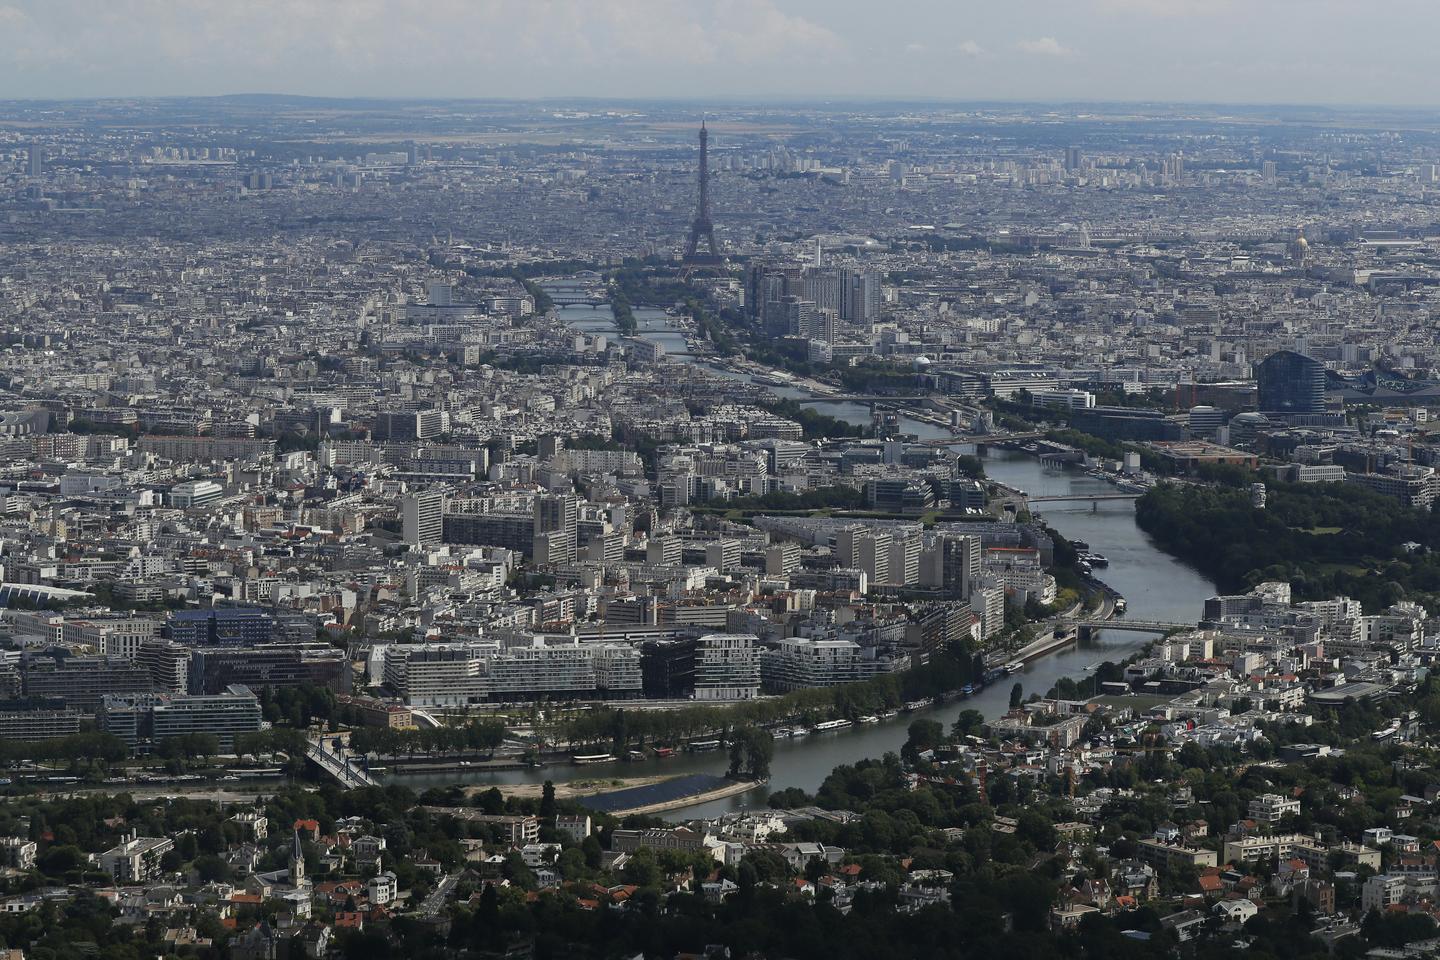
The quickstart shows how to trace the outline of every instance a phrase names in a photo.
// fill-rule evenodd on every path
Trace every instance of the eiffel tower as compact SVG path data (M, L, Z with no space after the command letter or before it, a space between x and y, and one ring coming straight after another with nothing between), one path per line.
M698 201L695 217L692 223L682 259L687 266L707 266L723 264L726 259L720 255L714 233L708 189L708 132L703 119L699 134L700 152L698 178ZM702 239L709 253L699 253Z

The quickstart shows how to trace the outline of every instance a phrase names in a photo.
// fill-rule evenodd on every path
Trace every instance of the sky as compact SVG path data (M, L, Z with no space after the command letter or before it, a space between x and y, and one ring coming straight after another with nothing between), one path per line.
M511 98L932 98L945 100L1116 101L1437 105L1440 95L1431 81L1440 16L1436 0L655 0L0 0L0 98L63 98L284 93L324 96Z

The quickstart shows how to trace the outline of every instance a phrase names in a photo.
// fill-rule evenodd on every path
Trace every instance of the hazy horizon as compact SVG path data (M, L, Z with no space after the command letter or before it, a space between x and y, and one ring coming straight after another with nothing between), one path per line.
M1440 7L1415 0L1388 0L1380 5L1344 0L1021 0L1006 7L913 0L894 11L848 0L284 0L0 0L0 87L7 99L37 100L266 94L361 99L828 100L1043 103L1162 103L1227 105L1440 107L1428 86L1429 40L1440 23Z

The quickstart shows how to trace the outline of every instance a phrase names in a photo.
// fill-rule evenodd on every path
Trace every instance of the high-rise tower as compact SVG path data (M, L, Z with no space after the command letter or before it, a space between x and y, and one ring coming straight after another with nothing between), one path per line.
M699 265L708 265L722 263L724 258L720 256L714 233L708 189L708 133L703 119L699 134L700 151L698 177L698 200L695 218L692 222L684 253L683 261L688 264ZM699 253L699 249L702 239L708 248L708 254Z

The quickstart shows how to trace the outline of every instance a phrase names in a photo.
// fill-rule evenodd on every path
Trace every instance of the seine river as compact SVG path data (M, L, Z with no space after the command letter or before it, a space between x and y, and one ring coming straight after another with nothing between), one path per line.
M1136 524L1131 501L1106 501L1097 503L1051 504L1041 515L1067 538L1082 540L1111 561L1096 575L1128 600L1128 614L1136 619L1182 622L1198 621L1204 599L1216 593L1215 587L1201 575L1158 550ZM835 766L898 750L905 740L908 723L923 715L949 725L963 709L978 709L988 717L1005 712L1013 680L1005 680L966 700L919 713L899 716L877 724L776 742L770 784L743 794L670 812L669 819L686 819L763 805L770 791L794 786L813 792ZM719 753L677 755L666 760L611 764L587 768L556 767L497 773L396 778L417 786L454 783L508 783L648 775L660 772L723 774L728 758ZM1036 496L1114 492L1108 483L1070 469L1042 466L1038 459L1014 452L990 449L982 453L988 477ZM1103 660L1124 660L1154 638L1150 635L1117 631L1101 634L1096 642L1033 661L1016 678L1027 692L1045 693L1060 677L1078 677ZM686 351L684 336L672 328L663 310L635 309L639 335L661 341L672 354ZM608 308L566 307L560 313L573 327L593 332L615 332ZM817 411L855 423L869 423L869 408L857 403L816 404ZM903 427L925 439L948 435L941 427L906 419ZM803 391L786 387L775 391L796 397Z

